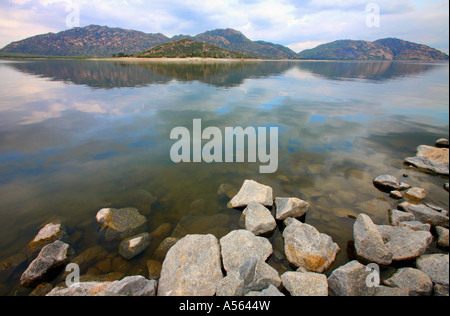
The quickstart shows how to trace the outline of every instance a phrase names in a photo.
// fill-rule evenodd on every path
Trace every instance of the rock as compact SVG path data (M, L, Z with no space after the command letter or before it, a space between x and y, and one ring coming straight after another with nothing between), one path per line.
M433 284L431 280L427 274L417 269L409 268L402 268L397 271L392 277L384 281L384 284L391 287L395 287L407 291L409 296L431 296L433 288Z
M333 242L331 237L325 234L321 234L313 227L307 224L303 224L299 221L293 218L289 218L285 220L286 227L283 232L283 236L285 243L284 247L286 256L289 262L294 266L298 268L302 267L311 272L321 273L328 269L334 261L337 254L340 250L339 246Z
M89 248L84 251L73 259L72 258L71 263L75 263L79 266L81 271L85 270L94 265L98 262L102 261L108 254L105 249L100 246L96 246Z
M217 193L219 197L221 197L231 199L238 194L238 190L233 186L225 183L226 184L221 184L219 188Z
M45 282L40 284L28 295L30 296L41 297L45 296L50 292L52 291L53 287L53 285L49 283L45 283Z
M17 271L21 268L25 268L28 261L27 257L26 255L22 253L18 253L0 261L0 284L2 283L6 283L7 280Z
M444 184L444 188L448 193L450 189L449 187L449 183L445 183L447 184Z
M33 240L29 243L29 247L33 249L41 249L45 246L52 243L57 240L68 243L70 239L65 227L61 221L53 221L53 222L46 224L38 233Z
M408 228L383 225L377 226L378 230L381 234L386 246L393 255L392 261L400 261L413 259L424 254L431 243L433 239L433 237L430 232L420 231L414 231Z
M400 288L394 288L381 285L382 286L377 287L376 290L375 294L372 296L381 297L404 297L409 296L409 292Z
M164 239L155 251L154 256L156 260L161 260L162 262L165 258L167 253L170 249L172 247L180 240L179 238L169 237L165 239Z
M258 183L252 180L246 180L238 193L227 205L231 208L236 208L245 207L251 202L256 202L265 206L273 206L273 191L271 187L264 185Z
M414 215L416 220L435 226L442 226L448 228L449 224L449 217L443 214L428 206L421 204L418 205L407 202L404 202L397 207L403 211L408 212Z
M155 279L159 279L161 274L162 266L160 262L155 260L148 260L146 264L147 264L148 275L148 279L150 280Z
M414 214L401 211L397 210L390 210L389 213L389 220L391 225L394 226L398 226L399 224L400 223L406 221L415 221L415 217Z
M96 217L100 231L100 236L107 241L120 240L120 241L129 237L134 236L143 232L146 230L148 223L146 218L140 214L138 210L134 208L115 209L107 208L99 211Z
M231 232L227 235L220 239L221 251L224 269L228 272L237 271L246 262L251 258L256 258L257 260L266 261L268 257L272 254L273 250L272 246L269 240L263 237L258 237L246 230L236 230Z
M442 138L438 140L437 140L435 144L436 147L439 148L449 148L449 140L446 138Z
M69 259L69 252L70 246L67 244L60 241L55 241L55 242L44 247L40 252L37 258L33 261L22 275L20 279L21 286L28 287L32 287L43 281L47 277L49 273L67 263Z
M353 228L355 244L355 249L358 256L370 262L376 263L380 265L387 265L391 264L393 257L392 252L387 248L377 227L368 216L364 214L360 214L355 223Z
M392 191L391 190L390 195L391 198L399 200L404 198L403 193L399 191Z
M434 284L433 292L433 296L449 297L449 286L445 286L438 284Z
M401 182L396 178L394 176L388 175L381 175L373 180L373 182L375 186L383 191L389 192L394 191L401 191L411 188L409 187L412 187L405 183Z
M223 277L220 253L220 247L216 238L212 235L187 235L173 246L167 254L162 266L161 277L159 281L158 296L214 296Z
M255 258L250 258L241 266L239 270L230 272L221 282L217 292L217 296L243 296L253 291L260 291L266 289L271 285L277 288L281 285L281 280L276 270L263 261Z
M355 260L350 262L343 266L333 271L328 280L329 292L330 296L370 296L374 295L376 288L367 286L366 282L371 270L367 271L366 267Z
M292 272L286 272L281 276L282 284L289 292L292 296L328 296L328 286L327 277L323 274L312 273Z
M414 201L415 202L419 202L425 199L426 198L426 194L424 189L416 187L414 187L405 192L405 196L410 200Z
M47 294L47 296L156 296L157 281L153 280L148 280L141 276L129 276L120 281L108 282L84 282L73 285L67 288L61 288L57 287Z
M276 212L276 219L282 221L288 217L297 218L304 216L311 206L306 202L297 198L281 198L277 197L275 200Z
M439 148L428 146L423 145L418 147L416 157L410 157L405 159L406 163L415 167L421 170L433 173L444 175L449 175L449 148Z
M436 231L438 236L438 238L437 242L440 247L445 247L443 248L449 247L449 229L441 227L437 226L439 227L436 227Z
M268 288L260 292L254 291L251 292L245 295L246 296L251 296L258 297L256 296L265 297L274 297L281 296L279 297L286 296L278 290L275 286L271 285Z
M276 222L271 213L267 208L260 204L255 202L250 202L247 207L244 211L243 214L245 218L245 225L246 229L250 231L256 235L262 235L271 232L276 229Z
M403 221L405 222L400 222L398 226L401 227L405 227L415 231L425 231L430 232L431 228L431 225L429 224L425 224L421 222L417 221Z
M428 255L424 255L416 259L416 267L423 272L427 274L434 283L439 284L445 286L449 286L449 254L432 254Z
M148 248L150 244L152 239L149 233L143 233L136 236L128 238L122 241L119 246L119 253L124 259L130 260L144 251Z

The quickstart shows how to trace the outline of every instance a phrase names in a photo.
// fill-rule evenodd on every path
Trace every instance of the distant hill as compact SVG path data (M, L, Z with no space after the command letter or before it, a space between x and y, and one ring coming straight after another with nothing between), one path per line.
M254 58L256 57L244 53L227 50L206 42L201 42L190 39L180 39L182 40L173 41L159 45L135 56L138 57L179 57L183 58L188 57L217 58Z
M375 41L375 42L347 40L341 40L326 44L321 45L313 49L303 51L298 54L300 58L305 59L330 60L422 60L426 61L433 60L448 60L449 56L442 52L425 45L418 44L394 38L388 38Z
M124 53L125 54L136 54L162 43L169 41L169 38L162 34L147 34L142 32L117 28L111 28L104 26L91 25L83 28L75 28L55 34L51 33L31 37L24 40L12 43L5 47L0 52L4 54L10 53L19 54L47 56L76 56L99 57L110 57L114 54Z

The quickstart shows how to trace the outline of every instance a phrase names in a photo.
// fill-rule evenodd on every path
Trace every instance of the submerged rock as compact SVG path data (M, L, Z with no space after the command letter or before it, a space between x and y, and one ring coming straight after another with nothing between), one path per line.
M132 237L126 239L121 242L119 246L119 254L126 259L129 260L133 258L141 253L147 249L150 245L152 239L149 233L143 233L142 234Z
M411 268L404 268L398 270L392 277L383 282L384 284L391 287L399 288L407 292L409 296L431 296L433 288L433 284L431 280L427 274L417 269Z
M377 227L368 216L364 214L360 214L355 223L353 229L355 244L355 249L358 256L370 262L376 263L380 265L388 265L392 262L393 254L385 244L381 235Z
M402 191L410 188L411 186L405 183L401 182L396 178L394 176L388 175L381 175L374 179L373 182L375 186L383 191L389 192L394 191Z
M449 217L442 213L428 206L422 204L418 205L407 202L404 202L397 207L404 212L412 213L415 217L415 219L424 223L430 224L434 226L438 226L449 227Z
M220 247L216 238L212 235L188 235L176 243L168 252L162 266L161 277L159 281L158 296L214 296L223 277L220 253Z
M276 212L276 219L281 221L289 217L296 218L302 217L306 214L310 207L309 203L306 202L297 198L281 198L277 197L275 200Z
M281 276L282 284L289 292L292 296L328 296L328 284L327 277L323 274L303 272L286 272Z
M273 206L273 191L271 187L264 185L258 183L252 180L246 180L238 193L227 205L231 208L236 208L245 207L251 202L256 202L265 206Z
M276 222L270 211L267 208L260 204L255 202L250 202L245 210L244 209L243 215L245 218L245 225L246 229L250 231L256 235L262 235L271 232L276 229Z
M43 281L52 271L60 267L69 261L69 252L70 246L67 244L60 241L55 241L55 242L44 247L40 252L37 258L33 261L22 275L20 279L21 285L25 287L32 287Z
M238 194L238 190L232 185L224 183L220 185L217 193L220 198L224 197L225 198L231 199Z
M115 209L109 208L100 210L97 214L96 219L98 223L100 231L99 232L101 237L107 241L120 240L136 235L145 231L148 224L146 218L140 214L138 210L134 208Z
M286 256L289 262L294 266L298 268L302 267L309 271L314 272L321 273L328 269L334 261L340 249L338 245L334 243L331 237L325 234L321 234L313 227L307 224L303 224L299 221L293 218L289 218L285 220L286 227L283 232L283 236L285 243L284 247Z
M256 258L257 260L266 261L273 251L273 247L269 240L263 237L258 237L246 230L237 230L232 232L220 239L221 251L224 269L228 272L236 271L246 263L250 258Z
M371 269L367 270L365 266L355 260L350 262L343 266L333 271L328 280L329 292L330 296L373 296L377 288L373 287L369 287L367 284L367 279L369 276Z

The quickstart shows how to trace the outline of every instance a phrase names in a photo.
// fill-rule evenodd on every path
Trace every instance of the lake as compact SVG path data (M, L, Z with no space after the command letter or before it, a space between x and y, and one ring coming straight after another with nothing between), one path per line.
M449 63L384 62L256 61L172 62L85 60L1 60L0 69L0 261L22 251L44 224L59 218L67 227L75 255L100 244L108 253L83 270L82 274L106 274L112 272L147 275L147 260L156 259L155 251L162 239L169 236L182 237L187 234L213 234L219 238L240 227L241 211L226 208L229 199L217 193L222 183L239 189L247 178L272 187L276 197L298 197L310 203L311 207L303 221L331 236L342 250L328 273L354 258L352 229L355 216L362 212L370 215L376 224L388 224L387 209L396 207L398 202L374 187L371 180L382 174L391 174L412 185L423 187L427 192L427 202L449 209L448 193L442 188L449 178L424 174L403 165L404 158L414 156L418 145L433 145L437 139L449 136ZM175 141L170 139L171 130L180 126L192 129L194 119L201 119L203 127L279 127L279 163L277 173L259 174L260 163L173 163L169 153ZM165 230L146 252L126 264L118 258L117 245L102 243L97 237L95 214L104 207L136 207L149 220L149 233L164 225ZM281 273L292 269L284 258L280 225L270 237L275 252L268 262ZM0 295L23 293L16 285L26 266L0 282Z

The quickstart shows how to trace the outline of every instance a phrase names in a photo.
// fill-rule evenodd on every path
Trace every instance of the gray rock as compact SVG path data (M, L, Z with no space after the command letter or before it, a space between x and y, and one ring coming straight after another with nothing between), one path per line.
M399 200L404 198L403 193L399 191L392 191L391 190L390 195L391 198Z
M444 215L443 213L439 212L434 209L422 204L418 205L407 202L404 202L397 207L403 211L408 212L414 215L416 220L420 221L423 223L430 224L434 226L438 226L449 227L449 217Z
M262 235L271 232L276 229L276 222L270 211L267 208L260 204L255 202L250 202L245 210L244 209L243 215L245 218L245 225L246 229L250 231L256 235Z
M445 286L449 286L449 254L433 254L429 255L424 255L416 259L416 264L417 268L427 274L431 279L435 283L440 284Z
M310 296L328 296L328 284L327 277L323 274L312 273L294 272L286 272L281 276L282 284L289 292L292 296L301 296L305 297Z
M40 252L37 258L33 261L22 275L20 279L21 285L25 287L32 287L43 281L47 277L49 273L63 265L68 262L70 253L69 252L70 246L67 244L60 241L55 241L55 242L44 247Z
M29 247L34 250L36 249L41 250L45 246L52 243L57 240L67 243L69 242L69 236L66 230L68 229L63 225L61 221L54 221L45 225L38 233L33 240L29 243Z
M143 233L136 236L128 238L122 241L119 246L119 253L124 259L130 260L144 251L150 246L152 238L149 233Z
M227 205L231 208L236 208L245 207L251 202L256 202L265 206L273 206L273 191L271 187L264 185L258 183L252 180L246 180L238 193Z
M404 160L407 164L412 166L422 171L443 175L449 175L449 165L448 163L444 163L433 159L425 157L421 157L415 156L417 157L409 157Z
M355 260L350 262L343 266L333 271L333 272L328 279L329 292L330 296L371 296L375 294L376 288L374 287L369 287L367 284L367 278L369 277L370 271L367 270L366 267Z
M410 188L411 186L405 183L401 182L396 178L394 176L388 175L381 175L373 180L374 185L378 188L384 191L390 192L393 191L402 191Z
M449 140L446 138L442 138L438 140L437 140L435 144L436 147L439 148L449 148Z
M355 223L353 228L355 245L355 249L358 256L370 262L376 263L380 265L387 265L391 264L393 257L392 252L387 248L377 227L368 216L364 214L360 214Z
M99 235L107 241L122 240L134 236L143 232L146 230L148 223L146 218L140 214L138 210L134 208L114 209L110 208L106 208L99 211L96 216L96 219L99 226Z
M264 290L270 286L279 287L281 284L281 280L276 270L263 261L255 258L250 258L241 266L239 270L230 272L221 282L217 292L217 296L243 296L251 292Z
M303 216L306 214L310 207L309 203L306 202L297 198L281 198L277 197L275 200L276 212L276 219L281 221L289 217L298 218Z
M286 227L283 232L283 236L285 243L284 247L286 256L289 262L294 266L298 268L302 267L311 272L321 273L328 269L335 260L336 256L340 250L339 246L333 242L332 238L328 235L319 233L315 228L307 224L303 224L299 221L293 218L289 218L285 220Z
M426 193L424 189L416 187L413 187L405 192L405 196L410 200L417 202L419 202L425 199L426 197Z
M449 286L445 286L438 284L434 284L433 292L433 296L449 297Z
M439 227L436 227L436 231L438 236L438 238L437 242L439 246L444 247L449 247L449 229L441 227L437 226Z
M433 284L431 280L427 274L417 269L409 268L404 268L398 270L392 277L384 281L384 284L391 287L396 287L407 291L409 296L431 296L433 288Z
M73 285L67 288L62 288L58 287L52 290L47 296L156 296L157 282L154 280L148 280L141 276L131 276L123 279L123 280L111 282L84 282Z
M277 296L281 297L286 296L278 290L275 286L271 285L268 288L260 292L256 291L253 291L245 295L246 296L261 297L277 297Z
M188 235L176 243L168 252L162 266L161 277L159 281L158 296L211 296L215 295L219 284L223 277L220 253L220 247L216 238L212 235Z
M398 226L401 227L405 227L415 231L425 231L430 232L431 228L431 225L429 224L425 224L421 222L417 221L403 221L405 222L400 222Z
M372 296L381 297L402 297L409 296L409 292L400 288L394 288L381 285L377 288L375 294Z
M393 254L393 261L400 261L413 259L420 256L425 253L432 241L433 237L430 232L420 231L416 231L403 227L380 225L382 226L378 226L378 230L381 234L386 246Z
M394 226L398 226L399 224L400 223L406 221L415 221L415 217L414 214L397 210L390 210L389 213L389 220L391 225Z
M220 239L221 251L224 269L228 272L237 271L241 267L251 258L256 258L257 260L266 261L268 257L272 254L273 248L269 240L265 238L256 236L252 233L246 230L237 230L232 232Z

